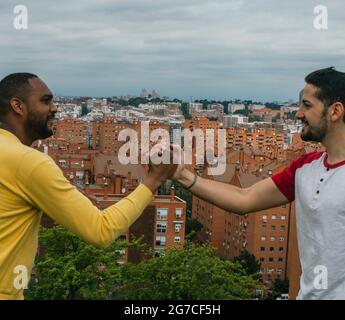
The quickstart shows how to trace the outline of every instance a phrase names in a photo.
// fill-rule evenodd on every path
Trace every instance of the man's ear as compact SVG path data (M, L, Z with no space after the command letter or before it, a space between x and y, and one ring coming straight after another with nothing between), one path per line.
M330 111L330 119L334 122L338 121L339 119L343 119L344 117L345 109L344 105L340 102L336 102L329 107Z
M12 98L10 101L10 105L14 113L18 115L24 115L25 112L23 106L24 105L23 101L18 98Z

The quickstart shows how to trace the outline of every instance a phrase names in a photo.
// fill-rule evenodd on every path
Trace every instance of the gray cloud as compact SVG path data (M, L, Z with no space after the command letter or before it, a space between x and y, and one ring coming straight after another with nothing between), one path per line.
M142 87L154 88L164 95L185 98L245 98L265 100L296 98L305 74L315 69L333 65L341 70L345 69L345 48L343 37L344 24L342 15L345 5L342 0L324 1L329 11L329 31L318 31L313 28L313 8L320 2L312 0L286 2L269 0L258 1L236 0L82 0L51 2L42 0L19 1L29 9L29 29L24 31L14 30L13 24L15 0L2 0L0 7L0 77L12 72L27 70L40 74L55 93L81 95L104 95L137 94Z

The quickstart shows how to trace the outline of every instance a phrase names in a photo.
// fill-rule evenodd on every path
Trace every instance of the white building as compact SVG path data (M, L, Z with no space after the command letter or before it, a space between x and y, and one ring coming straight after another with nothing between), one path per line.
M257 110L263 109L267 107L263 104L253 104L249 106L248 109L252 111Z
M228 107L228 111L231 113L233 113L238 110L245 110L245 105L243 104L230 104L229 102Z
M192 114L200 111L203 110L203 104L201 103L190 102L188 105L188 108L189 114Z
M248 123L248 117L239 115L225 115L227 116L223 116L223 128L230 128L235 127L242 124Z

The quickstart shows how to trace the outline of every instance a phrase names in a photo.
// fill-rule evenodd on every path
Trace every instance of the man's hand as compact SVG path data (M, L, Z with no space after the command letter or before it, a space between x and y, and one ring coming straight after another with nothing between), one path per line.
M175 162L176 163L178 164L174 174L172 177L172 179L180 183L183 187L187 187L190 186L193 181L194 177L194 173L193 173L189 170L188 166L184 164L183 160L184 160L182 148L178 145L172 145L173 151L174 149L174 154L173 154Z
M178 167L178 164L173 164L173 150L172 146L166 146L162 144L156 144L152 149L150 153L151 154L150 159L148 172L143 181L143 185L144 184L154 193L159 187L163 183L168 179L170 179L174 176L175 172Z

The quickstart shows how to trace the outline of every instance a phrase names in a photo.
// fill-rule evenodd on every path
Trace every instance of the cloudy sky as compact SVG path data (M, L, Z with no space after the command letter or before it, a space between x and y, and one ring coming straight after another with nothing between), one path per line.
M162 95L187 100L201 98L227 99L238 98L266 101L296 99L302 85L304 76L315 69L332 66L345 72L345 0L292 0L288 1L266 0L64 0L55 1L39 0L0 0L0 78L12 72L27 71L40 75L57 95L81 95L104 96L138 94L142 88L155 89ZM14 7L20 3L28 8L28 30L16 30L13 25ZM315 30L314 25L314 7L320 3L328 8L328 30Z

